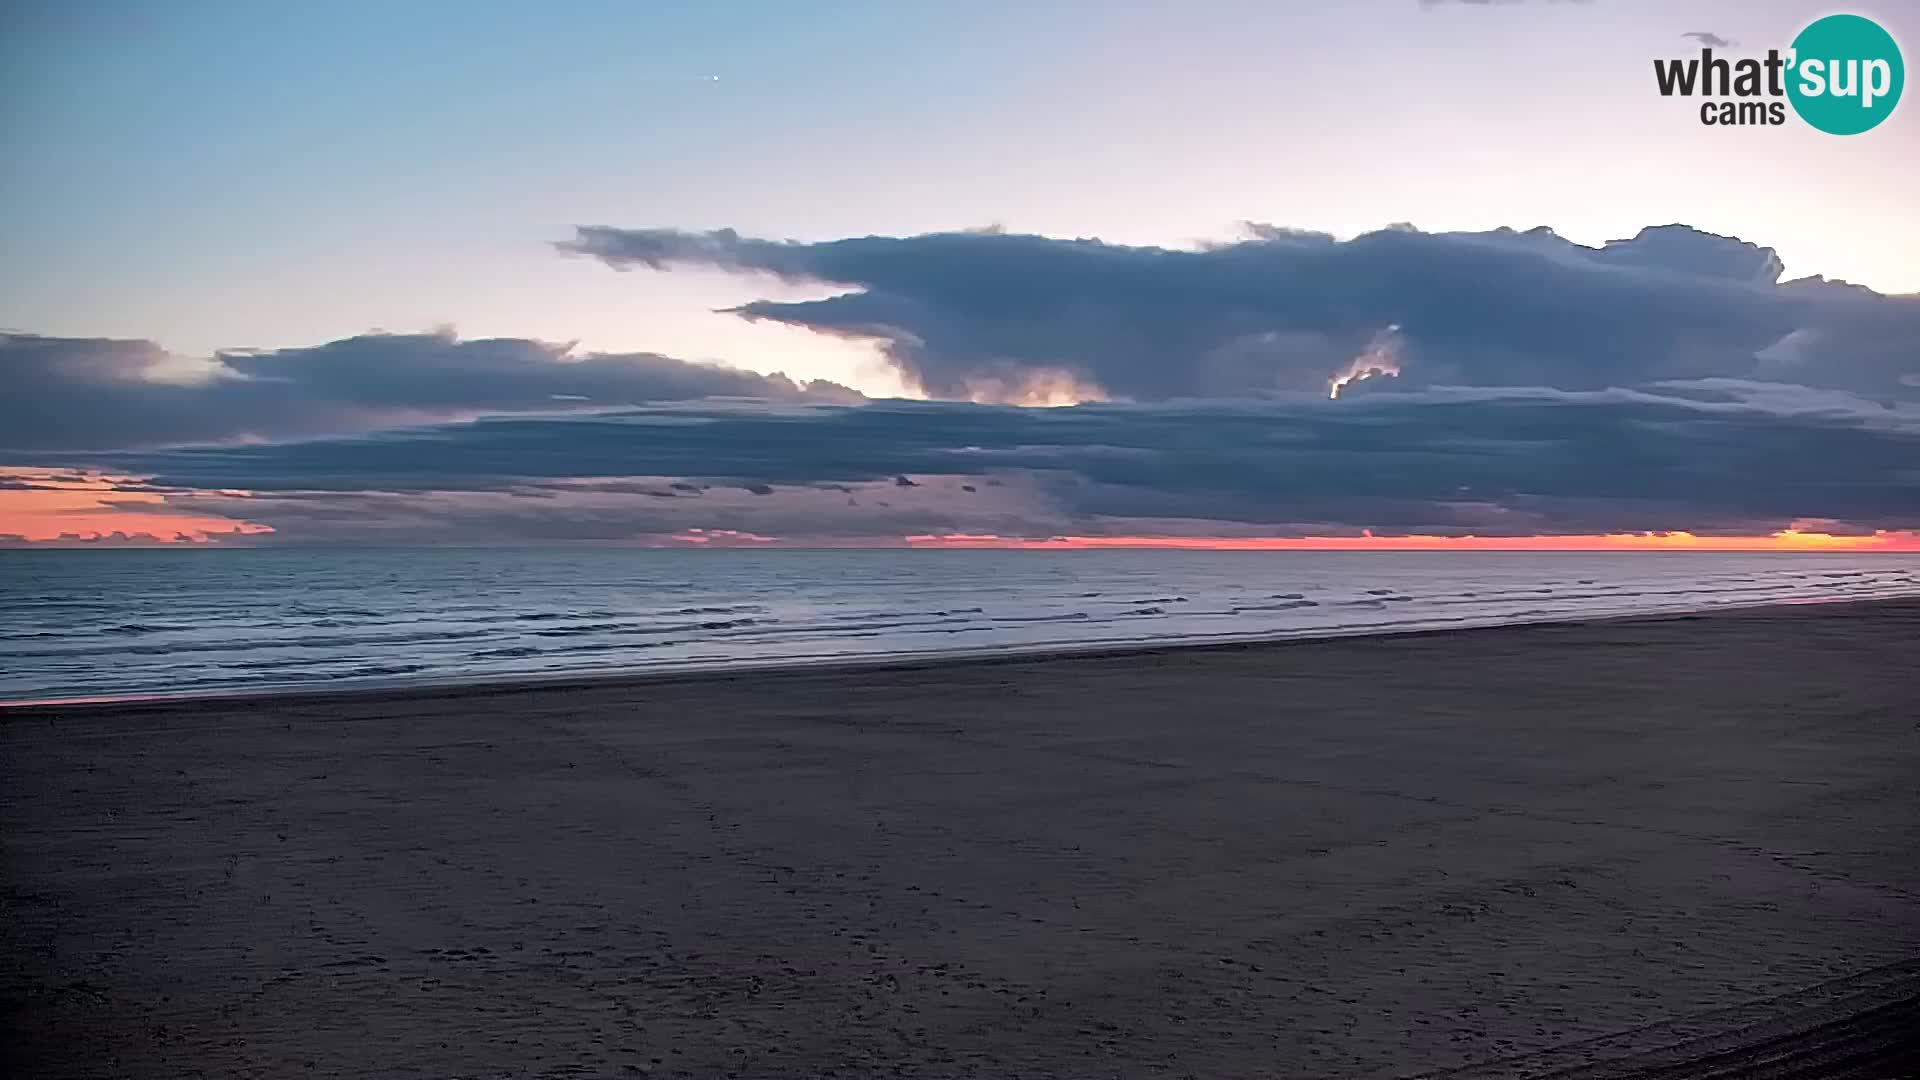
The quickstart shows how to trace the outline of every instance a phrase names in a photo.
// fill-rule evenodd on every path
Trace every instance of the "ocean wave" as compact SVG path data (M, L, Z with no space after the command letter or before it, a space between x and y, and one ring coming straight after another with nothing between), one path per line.
M1315 601L1302 599L1296 599L1284 603L1264 605L1242 605L1231 608L1230 613L1236 614L1245 612L1282 611L1317 607L1321 606Z
M883 574L807 576L804 559L786 565L765 554L736 561L707 551L694 571L662 578L657 562L630 573L577 574L573 556L556 556L553 571L523 572L540 558L519 552L498 570L474 570L492 556L463 553L434 576L431 555L408 555L407 575L364 572L365 554L336 565L325 552L287 565L276 577L118 580L99 598L81 590L109 587L91 577L60 582L57 597L24 593L40 583L0 582L0 698L170 690L582 669L922 655L977 649L1020 649L1366 632L1910 594L1920 588L1920 561L1896 557L1785 556L1667 559L1621 556L1468 560L1406 555L1246 558L1117 553L1077 560L1068 574L1055 561L1003 559L969 580L954 580L952 560L891 563Z
M0 659L46 659L112 656L126 654L146 656L160 656L254 651L268 649L315 649L365 645L402 645L444 641L448 642L495 636L495 631L438 632L401 634L319 635L284 638L232 638L215 641L176 642L160 644L101 645L22 651L0 650Z

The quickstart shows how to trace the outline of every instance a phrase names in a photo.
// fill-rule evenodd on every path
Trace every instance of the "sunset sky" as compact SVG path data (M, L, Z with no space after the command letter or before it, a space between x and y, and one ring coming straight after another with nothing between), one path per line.
M0 14L0 543L491 544L1678 548L1920 550L1920 213L1920 101L1861 136L1831 137L1804 125L1708 129L1691 102L1657 94L1651 61L1698 53L1697 32L1731 40L1729 57L1782 48L1829 4L1789 2L1433 2L1114 4L563 4L381 5L28 3ZM1920 40L1913 6L1853 5L1906 43Z

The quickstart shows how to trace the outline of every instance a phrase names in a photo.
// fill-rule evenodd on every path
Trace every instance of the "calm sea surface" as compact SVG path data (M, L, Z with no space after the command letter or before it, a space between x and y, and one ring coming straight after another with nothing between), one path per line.
M1756 604L1920 594L1920 556L1846 555L646 550L487 550L0 551L0 700L748 664L1125 643L1312 635L1445 627Z

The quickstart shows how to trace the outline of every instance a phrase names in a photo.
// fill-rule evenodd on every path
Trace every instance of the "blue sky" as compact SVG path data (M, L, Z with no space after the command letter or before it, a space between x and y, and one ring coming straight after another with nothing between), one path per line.
M876 4L11 4L0 65L9 166L1 176L0 326L39 333L148 337L177 352L310 344L374 328L528 336L606 349L646 349L888 389L890 377L860 345L711 313L769 291L716 273L616 275L551 250L577 224L714 228L805 240L1003 224L1012 230L1164 245L1226 235L1245 218L1348 235L1402 220L1435 230L1546 224L1589 244L1673 220L1775 246L1792 274L1827 273L1891 291L1920 290L1920 224L1906 187L1920 158L1920 122L1910 107L1871 134L1839 140L1799 126L1714 132L1652 90L1651 57L1686 53L1685 30L1710 30L1748 45L1784 44L1822 3L1478 3L1111 4ZM1860 8L1912 41L1913 10L1883 3Z
M905 537L1424 538L1702 535L1920 547L1920 294L1920 214L1920 101L1859 137L1827 136L1806 125L1706 128L1693 101L1658 96L1652 61L1696 53L1691 31L1735 40L1735 57L1783 47L1827 6L1790 0L1360 0L1306 3L334 3L24 3L0 10L0 542L656 543L724 534L801 543L901 543ZM1904 41L1920 41L1920 9L1882 2L1858 6ZM1791 282L1817 273L1879 290Z

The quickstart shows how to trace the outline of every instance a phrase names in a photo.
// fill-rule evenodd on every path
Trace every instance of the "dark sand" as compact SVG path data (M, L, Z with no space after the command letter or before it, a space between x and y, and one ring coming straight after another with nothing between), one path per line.
M1920 601L1339 641L827 671L0 712L5 1042L15 1076L1058 1076L1534 1076L1829 1075L1895 1076L1913 1072L1920 937Z

